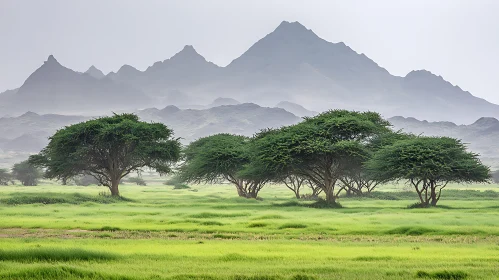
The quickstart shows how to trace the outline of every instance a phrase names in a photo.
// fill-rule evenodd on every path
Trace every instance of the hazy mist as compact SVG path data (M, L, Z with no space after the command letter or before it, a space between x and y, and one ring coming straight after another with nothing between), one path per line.
M297 0L249 1L216 0L208 1L122 1L114 0L65 1L61 0L35 1L0 0L0 33L2 40L0 47L0 91L19 87L49 54L53 54L64 65L78 71L85 71L93 63L106 74L110 71L116 71L125 63L142 70L154 63L169 58L187 44L192 45L208 60L222 66L226 65L246 51L253 43L270 32L283 20L300 22L328 41L335 42L344 42L358 52L365 54L394 75L404 76L413 69L427 69L477 96L499 104L499 97L496 93L499 83L496 67L499 63L499 17L499 2L492 0L470 1L445 0L439 1L366 1L301 1Z

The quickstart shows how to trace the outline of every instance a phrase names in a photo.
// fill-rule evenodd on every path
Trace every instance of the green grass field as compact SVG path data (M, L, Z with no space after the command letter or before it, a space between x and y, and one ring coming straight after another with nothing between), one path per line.
M499 194L497 185L451 186L443 193L439 208L425 209L408 209L407 206L417 202L416 193L402 192L402 186L386 186L370 198L341 198L342 209L319 209L307 207L312 201L297 201L289 190L280 186L266 186L261 193L262 200L249 200L236 197L236 191L230 185L202 186L193 185L190 189L178 190L155 181L154 185L144 187L128 185L121 186L121 193L127 200L117 200L98 195L105 187L82 187L45 184L37 187L8 186L0 188L0 279L296 279L499 279Z

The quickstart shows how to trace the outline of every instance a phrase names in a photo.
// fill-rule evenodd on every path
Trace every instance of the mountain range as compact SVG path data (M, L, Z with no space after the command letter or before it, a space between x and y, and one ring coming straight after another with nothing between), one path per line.
M250 136L264 128L279 127L283 125L290 125L298 122L302 119L281 108L269 108L250 103L231 105L221 105L199 110L195 109L181 109L172 105L167 106L161 109L151 108L135 111L141 120L159 122L163 123L173 129L176 137L180 137L181 142L186 144L198 138L217 133L230 133ZM48 144L49 137L58 130L68 125L94 118L89 116L77 116L50 114L39 114L32 112L28 112L20 116L0 118L0 167L7 167L14 163L27 158L29 154L38 152Z
M412 71L404 77L395 76L363 54L359 54L343 43L331 43L321 38L298 22L288 22L284 21L273 31L251 46L248 50L224 68L208 61L191 46L186 46L171 58L153 64L142 72L129 65L122 66L118 71L105 75L93 65L84 73L77 72L63 66L52 56L24 82L20 88L0 94L0 116L22 114L28 111L44 114L48 113L89 115L108 114L113 111L136 110L156 106L174 105L181 108L207 106L216 98L232 98L244 103L254 103L264 106L272 106L282 101L294 102L317 112L337 108L378 111L386 117L400 115L433 121L444 120L460 123L469 123L481 117L499 117L499 106L477 97L446 81L441 77L425 70Z
M151 108L135 111L143 121L161 122L174 130L176 137L180 137L182 142L186 144L196 139L216 133L232 133L250 136L262 129L293 124L299 122L301 118L279 107L264 107L251 103L243 103L239 104L223 104L203 109L181 109L171 104L161 109ZM39 152L48 142L48 138L57 130L65 126L93 118L88 116L74 116L50 114L41 115L33 112L28 112L18 117L8 117L0 118L0 167L9 165L26 158L29 154ZM425 120L421 121L411 117L403 117L397 116L388 119L393 126L393 130L400 130L418 135L437 136L448 136L460 139L469 146L470 150L480 154L480 158L495 169L499 169L499 144L497 140L499 136L499 120L495 118L483 117L468 125L460 125L450 122L430 122ZM303 110L310 116L314 113L296 104L288 103L291 108ZM210 104L221 103L238 103L237 100L230 100L218 99Z

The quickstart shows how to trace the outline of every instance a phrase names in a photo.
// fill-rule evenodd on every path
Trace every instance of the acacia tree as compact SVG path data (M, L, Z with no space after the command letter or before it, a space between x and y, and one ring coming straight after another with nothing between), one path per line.
M18 163L14 164L13 168L12 169L12 177L20 181L22 185L27 186L34 186L38 185L38 181L42 178L42 171L38 168L27 161L25 161Z
M371 177L382 182L406 180L415 188L420 200L421 206L425 207L430 205L435 207L440 198L442 190L451 182L460 183L487 182L490 177L490 172L489 168L483 165L478 157L478 155L467 151L465 145L459 140L446 137L415 137L417 138L399 141L378 151L368 163L367 166Z
M12 176L8 171L7 169L0 169L0 185L8 186L7 185L12 181Z
M349 195L356 195L360 196L373 191L381 182L374 178L370 177L366 169L366 163L376 152L385 147L393 144L398 141L410 139L414 137L413 135L404 133L400 131L394 132L389 132L377 135L371 138L369 142L365 145L366 151L364 161L357 162L357 165L351 164L349 169L346 171L345 175L340 178L340 181L342 185L346 190Z
M64 181L70 178L81 175L91 175L102 185L107 186L113 196L119 196L119 186L121 179L133 171L140 171L144 166L155 170L161 174L169 173L172 165L180 158L180 142L172 137L173 132L163 124L141 122L135 114L116 114L110 117L103 117L68 126L58 131L51 137L48 145L39 154L30 157L30 163L46 168L46 177L60 179Z
M264 131L262 135L256 137L255 144L256 162L265 169L276 174L292 174L308 180L323 191L326 196L326 203L334 204L337 197L342 188L336 189L339 179L343 177L351 167L359 165L366 157L366 151L365 146L371 138L379 134L388 132L389 123L383 119L379 114L371 112L362 113L343 110L332 110L304 120L298 124L271 131Z
M258 172L251 175L242 176L241 173L250 162L251 158L250 151L250 138L242 136L227 134L217 134L210 136L201 138L191 143L184 151L184 162L179 170L179 176L182 181L197 183L219 183L225 181L232 183L235 186L239 196L247 198L256 198L259 192L268 180L260 177Z

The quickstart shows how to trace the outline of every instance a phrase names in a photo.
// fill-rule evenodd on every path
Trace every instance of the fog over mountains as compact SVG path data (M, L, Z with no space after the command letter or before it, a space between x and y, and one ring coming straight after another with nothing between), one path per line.
M499 106L476 97L426 70L412 71L404 77L394 76L363 54L359 54L343 43L327 42L299 23L282 22L274 31L264 37L224 68L208 61L191 46L186 46L171 58L153 64L142 72L129 65L123 65L118 71L105 74L93 65L83 73L74 71L60 64L51 54L42 65L28 77L21 87L0 93L0 165L6 166L23 159L43 148L48 142L48 137L64 126L115 112L136 112L142 120L166 123L185 144L200 137L216 133L232 133L250 136L262 129L298 123L302 117L315 115L319 112L336 108L378 111L391 121L395 128L417 134L447 136L463 139L474 152L478 152L486 163L498 167L499 159L499 146L496 142L499 137Z
M191 46L186 46L171 58L153 64L144 71L140 71L129 65L122 66L116 73L112 72L106 75L92 65L85 73L76 72L63 66L51 55L38 70L30 75L20 88L0 94L0 116L17 116L29 111L44 114L52 113L90 116L155 107L160 108L172 105L182 108L207 108L216 98L231 98L242 103L254 103L264 106L272 107L283 101L296 103L308 109L304 112L292 112L300 116L329 109L337 108L380 111L386 118L399 115L432 121L450 121L461 124L470 123L482 117L499 117L499 106L477 97L446 81L441 77L424 70L412 71L404 77L393 76L385 69L363 54L359 54L343 43L332 43L324 40L298 22L282 22L275 30L257 42L244 53L225 67L220 67L208 61Z
M151 108L135 111L142 120L147 121L161 122L174 130L176 137L181 137L181 142L186 144L198 138L217 133L230 133L251 136L262 129L294 124L302 120L293 114L281 108L269 108L250 103L244 103L235 105L221 105L204 109L181 109L172 105L167 106L161 109ZM78 116L47 114L42 115L32 112L28 112L20 116L0 118L0 167L7 167L14 163L27 158L29 154L38 152L48 144L48 138L59 129L65 126L94 118L87 116ZM233 102L236 100L227 100Z

